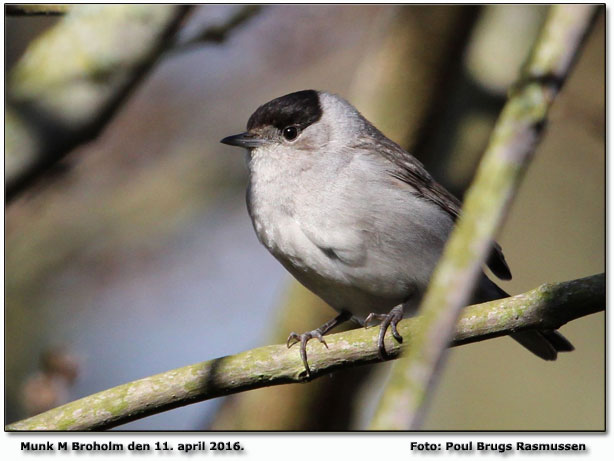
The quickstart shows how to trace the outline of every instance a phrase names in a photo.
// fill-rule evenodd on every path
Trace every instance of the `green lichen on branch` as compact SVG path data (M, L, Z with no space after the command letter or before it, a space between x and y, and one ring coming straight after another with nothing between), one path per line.
M112 388L67 404L30 418L5 426L10 431L51 430L97 430L106 429L170 409L196 402L253 389L282 384L305 382L305 373L298 351L294 348L289 349L284 345L272 345L183 367ZM605 306L605 275L600 274L573 281L544 285L526 293L505 299L466 308L459 321L452 345L459 345L482 340L527 328L557 328L570 321L603 310ZM338 370L377 362L377 328L360 329L327 336L328 349L316 341L308 343L308 355L314 379ZM392 358L398 357L401 351L414 348L417 335L424 330L426 319L420 317L401 321L398 330L406 340L400 345L390 337L386 337L386 348Z
M438 371L442 364L445 349L454 329L460 310L466 303L481 272L482 264L489 252L495 235L505 216L536 145L542 133L548 111L569 70L597 9L590 5L557 5L551 7L548 17L525 65L518 83L514 88L498 120L475 179L466 196L462 214L431 280L429 288L422 302L419 313L425 319L424 329L418 332L406 356L397 362L371 425L374 430L402 430L419 428L428 394L432 388Z

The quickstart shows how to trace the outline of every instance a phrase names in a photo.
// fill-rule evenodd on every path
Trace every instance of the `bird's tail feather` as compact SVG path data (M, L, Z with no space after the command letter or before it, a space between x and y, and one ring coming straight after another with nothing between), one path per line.
M566 352L574 350L574 346L560 333L554 330L525 330L510 334L511 337L527 349L539 357L545 360L556 360L558 352ZM486 277L484 277L489 283L482 284L482 293L492 300L495 299L509 297L507 293Z
M545 360L556 360L559 352L573 351L575 347L561 334L554 330L527 330L517 332L509 335L516 341L539 357Z

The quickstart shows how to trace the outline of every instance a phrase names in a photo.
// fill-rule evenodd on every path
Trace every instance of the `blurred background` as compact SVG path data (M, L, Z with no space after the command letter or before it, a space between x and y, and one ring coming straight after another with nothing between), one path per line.
M461 198L469 183L497 116L544 19L548 7L528 5L467 6L273 5L262 7L218 41L189 42L206 28L229 21L244 6L196 6L180 25L177 43L168 47L93 141L76 147L62 162L7 203L5 210L5 424L113 386L181 366L285 340L289 332L311 330L336 313L296 283L256 240L245 206L246 170L242 151L219 144L220 138L242 131L251 113L261 104L288 92L310 88L334 91L349 100L382 131L418 157L439 181ZM500 285L514 295L544 283L568 280L605 271L605 17L600 13L575 66L552 110L549 124L499 239L515 278ZM533 356L506 337L452 349L424 424L426 430L605 430L604 314L577 319L561 329L577 348L551 364ZM120 430L198 430L203 429L340 430L365 428L377 404L390 364L380 364L330 375L308 384L279 386L183 407L122 426ZM37 37L41 40L64 20L62 16L7 16L5 49L7 79Z

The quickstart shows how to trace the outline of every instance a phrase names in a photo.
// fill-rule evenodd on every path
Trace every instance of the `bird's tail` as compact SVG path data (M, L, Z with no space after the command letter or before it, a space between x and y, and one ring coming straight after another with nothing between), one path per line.
M510 334L511 337L527 349L539 357L545 360L556 360L559 352L566 352L573 351L574 347L562 334L555 330L525 330ZM509 297L507 293L486 277L485 277L490 283L487 290L490 295L490 300L499 299Z
M564 352L573 351L574 347L562 334L555 330L527 330L509 334L512 338L539 357L545 360L556 360L559 352Z

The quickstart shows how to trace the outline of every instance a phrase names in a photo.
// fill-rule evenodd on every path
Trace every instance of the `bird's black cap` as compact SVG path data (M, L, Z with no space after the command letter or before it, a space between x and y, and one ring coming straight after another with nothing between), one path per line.
M266 126L273 126L281 130L289 126L297 126L301 129L303 129L319 120L322 115L322 109L320 105L318 93L314 90L304 90L276 98L259 107L248 120L247 129L249 131Z

